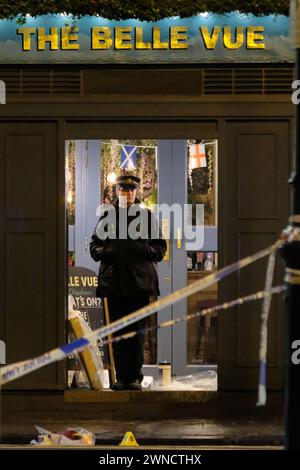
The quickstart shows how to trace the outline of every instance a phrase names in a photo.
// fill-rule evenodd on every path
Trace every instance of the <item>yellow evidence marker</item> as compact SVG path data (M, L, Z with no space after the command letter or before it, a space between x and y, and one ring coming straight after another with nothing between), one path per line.
M126 432L123 438L123 439L119 445L119 446L126 447L139 447L139 445L136 440L132 432Z

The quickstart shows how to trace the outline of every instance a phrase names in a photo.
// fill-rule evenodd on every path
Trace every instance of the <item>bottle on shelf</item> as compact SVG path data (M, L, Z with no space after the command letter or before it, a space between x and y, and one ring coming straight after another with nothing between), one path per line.
M187 269L189 270L193 270L193 260L191 254L192 253L188 253L187 258Z
M197 252L196 257L196 259L198 267L198 271L200 271L204 270L204 257L205 253L203 252Z
M209 252L206 255L206 257L204 265L204 269L207 271L213 271L214 267L213 262L213 253Z

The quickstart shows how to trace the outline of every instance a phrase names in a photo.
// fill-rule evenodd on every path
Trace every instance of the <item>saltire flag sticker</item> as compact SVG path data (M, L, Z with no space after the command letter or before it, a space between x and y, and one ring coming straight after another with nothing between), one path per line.
M193 144L189 146L190 154L190 165L191 169L196 168L200 168L207 167L207 163L206 159L205 148L204 144Z
M129 170L133 170L137 168L136 167L137 147L133 146L126 145L122 147L121 152L121 159L120 168Z

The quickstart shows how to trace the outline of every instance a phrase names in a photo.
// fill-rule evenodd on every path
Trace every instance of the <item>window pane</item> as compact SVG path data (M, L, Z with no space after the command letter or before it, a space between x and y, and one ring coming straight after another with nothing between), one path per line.
M189 320L188 325L188 361L191 365L193 363L206 364L217 364L216 351L217 327L217 315L215 311L204 316L198 316ZM208 274L217 269L217 253L209 252L187 252L188 285L189 284L203 278ZM188 298L188 314L193 314L202 310L212 308L217 304L217 283L189 297Z
M130 170L142 180L137 192L137 196L147 207L151 204L157 204L157 141L148 139L134 140L119 140L114 139L102 141L101 152L101 199L102 203L112 203L116 197L114 184L117 175ZM122 149L127 145L128 160L122 168L121 165L124 161L122 161ZM132 157L130 154L132 149Z
M204 219L205 225L217 225L217 141L199 140L188 140L188 162L187 166L188 170L188 203L193 205L193 225L195 225L195 211L194 206L197 204L204 204Z

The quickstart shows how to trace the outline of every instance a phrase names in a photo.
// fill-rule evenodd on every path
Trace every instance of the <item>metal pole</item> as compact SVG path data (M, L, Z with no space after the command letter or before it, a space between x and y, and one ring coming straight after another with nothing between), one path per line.
M285 448L289 450L300 450L300 105L297 104L295 111L294 148L293 154L294 166L293 172L289 180L291 187L291 216L289 220L289 225L283 233L283 237L286 241L280 249L280 253L286 264L286 274L285 281L287 282L286 309L286 328L285 332L286 336L285 351ZM300 81L300 0L292 0L291 11L295 11L291 17L291 21L295 21L296 71L296 79Z

